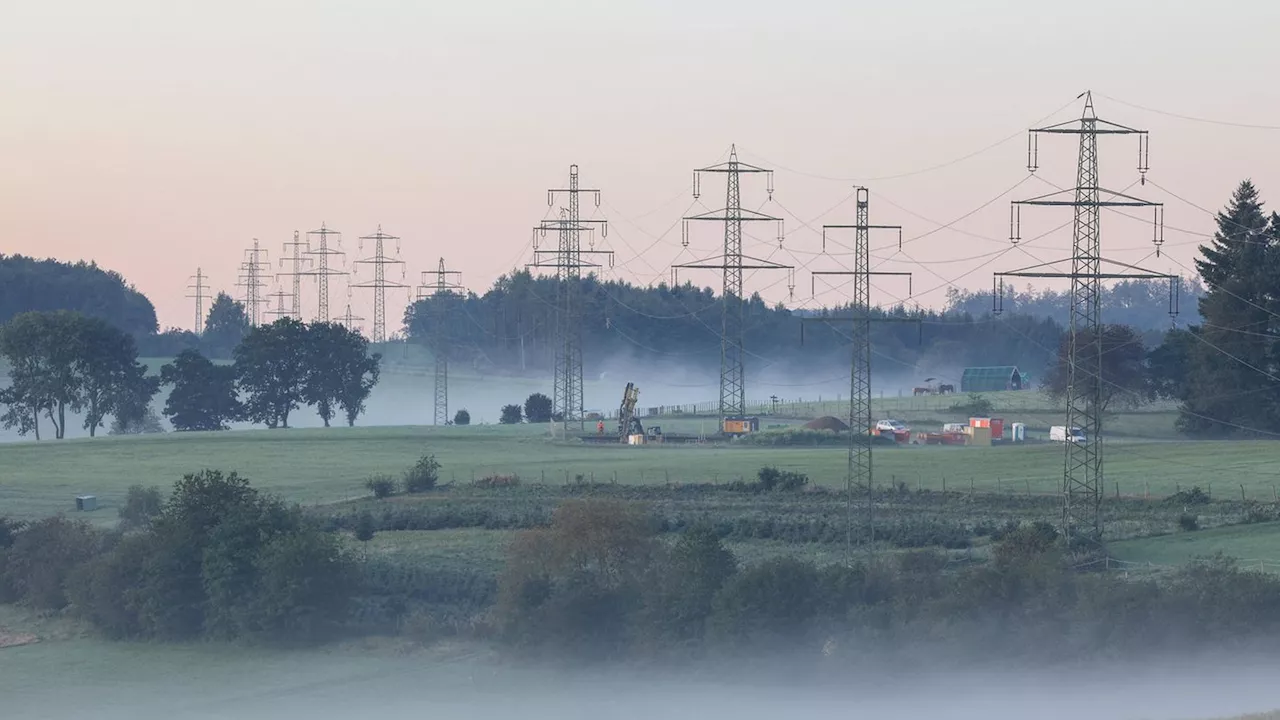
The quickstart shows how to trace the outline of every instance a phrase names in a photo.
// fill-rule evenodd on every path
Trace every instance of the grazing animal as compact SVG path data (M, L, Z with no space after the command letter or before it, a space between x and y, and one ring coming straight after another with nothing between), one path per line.
M950 384L943 384L939 386L939 394L951 394L955 393L955 389L954 385Z
M928 395L932 395L932 390L927 387L914 387L913 390L913 396Z

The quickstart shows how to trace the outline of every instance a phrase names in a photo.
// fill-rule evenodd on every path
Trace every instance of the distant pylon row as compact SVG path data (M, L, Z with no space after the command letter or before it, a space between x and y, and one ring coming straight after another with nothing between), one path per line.
M366 319L351 312L350 297L352 289L371 289L375 298L370 341L378 343L387 341L386 298L388 290L411 289L410 285L387 277L386 267L400 265L402 280L407 273L404 261L400 259L399 238L383 232L380 225L373 234L360 237L360 250L366 240L373 241L372 255L354 260L350 270L346 269L345 254L341 246L341 233L322 223L320 228L303 234L296 230L291 241L283 243L284 256L279 261L280 271L274 274L277 283L288 277L291 282L290 292L281 284L275 292L267 293L271 265L267 260L268 252L255 237L238 269L236 287L242 289L236 296L243 306L247 322L254 326L262 324L267 316L274 318L291 317L303 321L302 278L315 278L317 297L315 321L326 322L333 320L354 329L355 324ZM360 266L373 266L373 277L368 280L347 284L348 301L345 314L334 317L330 309L330 278L341 276L355 277ZM198 335L204 331L206 303L210 296L209 276L198 267L188 297L196 300L194 330ZM419 290L419 299L425 291L435 291L438 283L426 284L424 271L424 284ZM395 241L395 255L388 255L387 241Z

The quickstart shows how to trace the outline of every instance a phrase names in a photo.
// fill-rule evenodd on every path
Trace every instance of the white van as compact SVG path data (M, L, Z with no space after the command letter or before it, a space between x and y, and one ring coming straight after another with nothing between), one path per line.
M1086 436L1082 429L1078 427L1071 427L1069 434L1065 426L1051 426L1049 436L1050 441L1063 443L1072 442L1077 444L1086 442Z

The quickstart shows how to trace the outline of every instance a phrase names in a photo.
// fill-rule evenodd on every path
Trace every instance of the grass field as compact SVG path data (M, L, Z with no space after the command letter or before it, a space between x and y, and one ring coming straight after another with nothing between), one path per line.
M1193 532L1127 540L1110 544L1109 549L1114 556L1123 561L1161 565L1179 565L1196 557L1212 555L1219 552L1242 560L1247 567L1259 567L1272 571L1280 571L1280 523L1270 522L1216 528Z
M464 482L493 473L516 473L526 482L560 484L577 478L623 484L712 483L752 477L764 464L806 472L818 486L841 487L847 458L841 447L691 446L592 446L548 441L544 427L481 426L464 428L402 427L260 430L0 444L0 513L21 517L37 517L73 509L75 495L96 494L105 507L96 517L115 516L111 508L132 484L169 486L184 473L207 468L239 471L264 488L304 504L330 503L365 494L362 480L376 473L400 473L424 453L434 453L443 464L442 482ZM1107 495L1143 496L1162 496L1193 485L1210 488L1216 497L1240 499L1242 484L1246 498L1270 501L1275 497L1277 444L1265 441L1181 442L1115 440L1107 446ZM920 447L885 448L876 452L877 483L925 488L1013 493L1057 493L1064 450L1058 445L1030 444L992 448Z

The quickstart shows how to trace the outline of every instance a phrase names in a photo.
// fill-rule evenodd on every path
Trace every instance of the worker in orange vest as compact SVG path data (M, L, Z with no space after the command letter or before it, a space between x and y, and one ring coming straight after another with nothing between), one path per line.
M598 435L603 435L604 431L605 425L602 419L597 422L597 431Z

